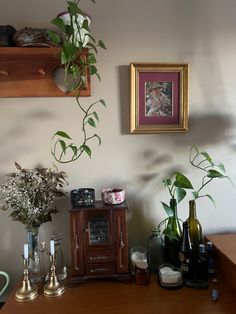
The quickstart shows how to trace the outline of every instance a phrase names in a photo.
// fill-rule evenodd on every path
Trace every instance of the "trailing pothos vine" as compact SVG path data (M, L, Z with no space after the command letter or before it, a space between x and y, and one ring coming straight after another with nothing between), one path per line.
M81 91L86 87L87 83L88 75L92 76L95 75L100 81L101 79L96 66L96 56L98 48L107 49L102 40L96 41L92 35L89 24L89 19L85 12L79 7L79 0L73 1L67 1L67 8L70 18L70 22L65 22L62 18L58 17L51 21L61 31L61 36L53 31L49 31L49 35L55 44L61 46L61 52L60 54L61 64L64 68L64 80L68 88L68 92L75 91L77 104L83 115L81 128L82 136L80 143L78 144L73 141L71 136L66 132L62 130L56 131L52 137L51 152L56 161L63 163L68 163L77 160L85 152L90 158L92 153L90 143L93 139L97 139L100 146L101 138L95 133L91 132L91 128L96 128L99 118L97 111L95 111L95 107L100 104L106 107L105 99L100 99L86 106L81 104L80 99ZM87 41L87 36L90 41ZM90 0L94 3L96 1ZM72 76L72 83L70 79Z

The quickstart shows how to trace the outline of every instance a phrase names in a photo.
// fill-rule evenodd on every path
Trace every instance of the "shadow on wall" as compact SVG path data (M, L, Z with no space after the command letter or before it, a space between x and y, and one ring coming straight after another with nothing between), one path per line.
M219 113L219 114L208 113L206 114L197 114L190 117L189 122L189 132L185 133L184 136L178 136L178 144L181 145L188 146L195 145L199 146L204 145L211 145L216 144L225 143L229 142L230 138L230 133L234 128L235 121L232 116Z
M130 108L130 82L129 65L126 65L122 66L118 66L119 85L120 99L121 108L120 112L121 118L120 116L121 126L121 134L129 134Z

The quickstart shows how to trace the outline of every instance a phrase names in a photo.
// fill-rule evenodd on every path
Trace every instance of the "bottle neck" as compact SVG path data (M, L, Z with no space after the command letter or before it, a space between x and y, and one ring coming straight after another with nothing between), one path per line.
M173 216L174 218L178 218L177 211L177 204L176 199L171 199L170 202L170 207L172 208L173 212Z
M192 218L196 218L196 205L195 200L190 200L189 203L189 216L190 220Z

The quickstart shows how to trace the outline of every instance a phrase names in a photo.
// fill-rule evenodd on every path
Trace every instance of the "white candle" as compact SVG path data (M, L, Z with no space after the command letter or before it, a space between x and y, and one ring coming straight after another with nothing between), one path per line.
M53 255L55 254L55 251L54 240L50 240L50 254Z
M25 243L24 246L24 259L28 259L28 243Z

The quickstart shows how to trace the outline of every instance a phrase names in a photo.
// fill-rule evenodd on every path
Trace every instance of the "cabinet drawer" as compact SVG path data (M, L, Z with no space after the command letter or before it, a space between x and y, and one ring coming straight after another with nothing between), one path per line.
M86 255L86 262L89 263L94 263L109 262L113 261L113 253L109 251L102 251L98 252L88 252Z
M99 263L95 264L95 263L93 264L87 264L87 275L109 275L114 273L114 264L112 263Z

